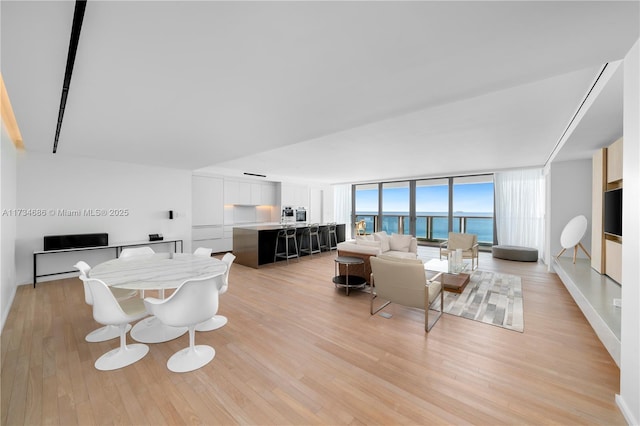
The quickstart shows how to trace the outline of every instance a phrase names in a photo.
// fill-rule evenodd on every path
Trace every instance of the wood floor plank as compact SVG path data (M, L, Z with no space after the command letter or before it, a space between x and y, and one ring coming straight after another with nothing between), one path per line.
M386 310L392 318L369 315L370 294L356 290L347 295L332 284L335 252L253 269L236 264L231 269L229 290L220 299L220 312L230 319L223 329L196 334L196 343L214 346L217 355L209 365L184 375L169 372L165 366L169 356L188 345L188 335L163 344L151 344L149 354L137 363L118 371L102 372L94 368L95 359L118 345L118 340L88 344L83 337L98 326L84 300L81 282L73 278L19 287L1 338L1 420L2 425L83 424L279 424L388 424L594 424L625 425L614 399L619 390L619 370L560 280L540 263L508 262L480 253L480 270L518 275L522 278L525 330L521 333L445 314L428 334L423 329L423 311L391 304ZM437 258L437 249L420 247L421 259Z

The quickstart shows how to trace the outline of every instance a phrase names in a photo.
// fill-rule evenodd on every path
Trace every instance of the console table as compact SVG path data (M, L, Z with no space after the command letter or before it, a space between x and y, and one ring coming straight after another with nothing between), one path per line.
M65 274L76 272L75 270L51 273L38 275L37 272L37 260L38 256L50 254L63 253L92 250L115 249L115 257L118 258L122 249L127 247L142 246L157 244L174 243L174 252L177 252L178 243L180 243L180 252L183 252L183 239L169 239L171 240L145 241L132 242L99 246L75 248L51 250L42 250L33 252L33 286L36 288L37 278L41 277Z

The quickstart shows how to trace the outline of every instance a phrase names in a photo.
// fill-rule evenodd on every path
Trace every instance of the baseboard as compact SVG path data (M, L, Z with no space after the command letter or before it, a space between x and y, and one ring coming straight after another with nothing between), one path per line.
M620 394L616 394L615 399L616 403L623 415L628 425L632 426L636 426L640 424L639 420L634 418L625 401Z
M0 327L0 334L1 336L3 330L14 300L15 298L16 293L17 289L17 286L13 286L9 299L6 305L2 307L2 315Z

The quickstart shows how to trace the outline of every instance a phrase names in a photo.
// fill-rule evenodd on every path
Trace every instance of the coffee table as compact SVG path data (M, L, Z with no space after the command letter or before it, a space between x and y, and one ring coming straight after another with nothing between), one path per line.
M468 266L468 264L463 264L459 272L449 272L448 260L444 260L432 259L424 264L425 271L436 272L442 272L442 284L444 289L451 292L461 293L469 282L470 280L470 275L464 272Z

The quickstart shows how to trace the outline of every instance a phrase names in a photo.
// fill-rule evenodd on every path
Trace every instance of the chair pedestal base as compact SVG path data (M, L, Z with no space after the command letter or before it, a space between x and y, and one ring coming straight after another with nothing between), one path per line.
M227 324L228 320L227 317L220 315L216 315L205 322L201 323L196 326L195 330L201 332L212 331L220 328Z
M197 345L195 346L186 348L178 352L171 356L167 363L168 370L178 373L192 371L200 368L209 363L215 357L215 349L206 345Z
M94 363L96 369L104 371L109 371L125 367L136 362L144 357L148 353L149 349L147 345L141 344L130 344L132 345L121 346L106 353L96 360L95 365Z
M175 327L164 325L156 316L151 316L140 321L131 328L130 336L135 340L142 343L161 343L173 340L183 335L188 331L188 327Z
M119 327L112 325L108 325L90 332L85 338L86 341L91 343L102 342L117 338L120 336L120 332ZM126 333L132 328L130 324L127 324Z

